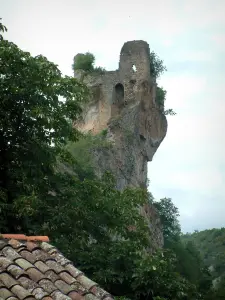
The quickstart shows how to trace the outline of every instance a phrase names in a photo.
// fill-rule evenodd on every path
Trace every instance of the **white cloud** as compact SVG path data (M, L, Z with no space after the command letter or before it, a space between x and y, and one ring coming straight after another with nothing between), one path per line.
M214 44L220 48L218 49L222 52L224 52L225 50L225 33L223 32L224 33L219 33L212 35L211 39L213 44Z

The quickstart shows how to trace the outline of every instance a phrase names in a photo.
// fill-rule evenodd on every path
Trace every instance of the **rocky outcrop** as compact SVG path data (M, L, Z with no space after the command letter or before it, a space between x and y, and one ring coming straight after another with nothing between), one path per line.
M111 141L111 147L97 149L92 153L96 168L96 173L100 176L106 171L111 171L115 176L117 180L117 188L122 189L128 186L137 187L147 187L147 162L152 160L155 153L160 144L163 140L167 131L167 120L155 101L156 91L156 84L155 79L151 77L150 62L150 54L149 45L143 41L131 41L125 43L121 49L119 65L119 69L115 71L107 71L102 74L92 74L86 75L80 71L74 74L76 78L82 78L92 92L92 98L88 104L84 111L83 120L77 125L82 131L97 134L103 131L106 135L107 140ZM149 204L149 206L142 209L142 213L147 217L153 238L156 245L161 246L163 239L159 220L156 212L153 206Z

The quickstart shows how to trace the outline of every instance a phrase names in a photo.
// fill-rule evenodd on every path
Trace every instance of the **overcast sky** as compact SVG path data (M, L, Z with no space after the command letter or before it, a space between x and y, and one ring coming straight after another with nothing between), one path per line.
M156 52L164 61L169 71L161 78L160 83L167 91L166 107L174 109L178 114L173 117L168 117L168 133L149 166L150 189L155 198L170 197L179 209L182 228L183 232L225 226L225 141L224 137L225 113L224 95L225 77L225 0L159 0L155 1L147 0L130 1L124 0L107 1L103 0L60 0L0 0L0 16L3 22L8 28L7 38L11 40L24 50L29 51L33 55L42 54L52 61L56 63L64 74L72 75L71 64L75 53L90 51L96 55L96 64L111 70L118 68L119 53L124 41L143 39L150 44L150 48Z

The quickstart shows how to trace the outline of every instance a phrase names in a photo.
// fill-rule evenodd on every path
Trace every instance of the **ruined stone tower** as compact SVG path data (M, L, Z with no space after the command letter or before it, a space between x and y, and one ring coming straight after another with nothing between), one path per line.
M167 130L167 121L161 110L155 100L156 94L156 79L151 77L150 62L150 52L149 45L143 41L129 41L124 44L120 54L119 69L115 71L107 71L100 75L93 73L84 76L84 72L80 71L73 74L77 79L82 78L92 92L92 96L87 106L84 111L83 119L77 126L84 132L91 131L94 135L106 130L106 140L111 141L112 147L96 149L92 153L96 168L96 173L99 177L106 171L112 172L115 176L117 180L117 188L122 189L127 186L140 187L146 187L147 181L147 162L151 161L156 151L166 134ZM151 231L156 245L162 245L162 233L160 229L158 217L153 207L150 205L142 209L142 213L148 218Z

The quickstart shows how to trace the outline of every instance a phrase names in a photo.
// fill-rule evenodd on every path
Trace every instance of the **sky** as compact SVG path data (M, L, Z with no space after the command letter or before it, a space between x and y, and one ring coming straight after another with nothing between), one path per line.
M225 113L225 97L223 88L225 83L225 4L224 0L159 0L155 1L149 0L128 1L122 0L107 1L101 0L66 0L62 1L52 0L0 0L0 16L4 25L8 28L7 38L15 43L24 50L34 55L42 54L58 65L63 74L72 75L71 65L75 53L91 51L96 57L96 64L110 70L117 69L120 50L124 42L131 40L144 40L148 42L151 50L155 51L163 60L168 70L160 79L159 83L167 92L166 108L172 108L178 115L168 117L168 130L167 135L148 166L148 174L150 181L150 190L156 199L167 197L172 199L173 203L179 208L181 227L183 232L213 228L225 227L225 141L224 137Z

